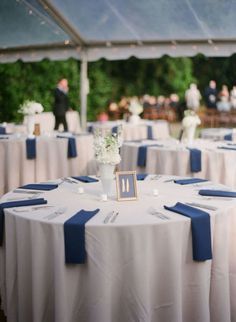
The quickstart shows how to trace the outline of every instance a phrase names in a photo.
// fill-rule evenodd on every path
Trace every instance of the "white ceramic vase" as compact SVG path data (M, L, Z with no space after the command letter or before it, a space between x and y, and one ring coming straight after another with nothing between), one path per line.
M113 179L114 179L114 175L115 165L108 164L104 163L99 163L99 170L101 182L102 183L103 193L109 196L111 195Z
M184 131L185 133L185 138L187 142L188 145L192 145L195 137L196 126L189 126L191 127L186 127Z
M27 133L29 138L34 138L34 134L32 133L34 133L35 123L35 116L33 115L27 115Z
M129 123L134 124L138 124L139 123L141 118L140 117L140 116L136 114L132 114L129 119Z

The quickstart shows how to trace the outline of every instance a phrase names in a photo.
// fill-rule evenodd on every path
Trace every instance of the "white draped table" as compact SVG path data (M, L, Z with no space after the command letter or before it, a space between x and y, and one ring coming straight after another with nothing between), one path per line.
M166 180L171 178L150 176L142 182L138 181L138 200L134 201L118 202L113 198L107 202L100 201L101 183L80 183L76 184L64 182L55 190L41 194L52 207L33 210L29 207L5 209L5 239L0 251L0 288L3 308L6 314L8 322L120 322L158 322L236 322L236 199L214 198L208 199L198 195L199 186L212 187L211 181L198 186L194 185L182 186ZM213 259L201 262L192 261L192 237L190 220L184 216L164 210L163 205L172 205L178 202L194 201L213 206L218 209L206 211L210 214L213 255ZM63 223L81 209L92 210L97 208L101 210L85 225L85 240L87 259L85 264L65 264ZM105 223L104 219L112 210L120 212L114 222ZM30 196L12 192L2 197L1 202L14 198ZM153 216L149 212L150 206L164 214L168 219ZM63 209L62 213L50 220L45 218L57 209ZM84 186L85 194L76 193L78 187ZM159 196L153 196L153 188L159 189ZM113 185L115 195L115 181Z
M67 154L68 144L68 138L57 138L54 136L42 136L36 137L36 158L31 160L27 159L26 154L26 138L24 135L20 136L16 135L10 135L5 139L3 135L0 138L0 174L1 178L0 183L0 195L24 184L33 182L44 181L70 175L84 175L94 173L96 172L96 163L94 159L93 142L93 136L90 134L82 134L76 136L77 157L73 158L68 158Z
M236 131L235 133L234 129L224 128L205 128L207 129L202 129L200 134L201 138L206 139L220 140L224 140L224 137L227 135L232 135L233 140L235 140L236 138Z
M152 134L154 139L165 139L170 137L169 125L168 122L163 120L155 121L140 120L140 124L134 124L130 123L120 120L116 121L98 122L90 122L88 123L88 127L90 130L95 129L100 129L105 131L107 130L111 130L115 127L119 125L122 125L122 131L123 131L122 135L124 140L130 140L147 139L148 137L148 126L150 126L152 130Z
M231 150L219 149L218 146L226 146L228 142L215 142L208 140L203 140L199 139L194 142L192 148L196 148L202 150L202 171L193 174L190 170L190 152L187 147L187 146L174 139L168 140L149 141L135 142L125 142L121 149L122 159L120 166L120 170L136 170L141 173L143 172L147 173L168 174L205 178L212 180L212 181L225 184L231 187L236 187L236 151ZM147 150L146 167L137 167L138 150L140 146L146 144L155 144L164 145L161 147L149 147Z

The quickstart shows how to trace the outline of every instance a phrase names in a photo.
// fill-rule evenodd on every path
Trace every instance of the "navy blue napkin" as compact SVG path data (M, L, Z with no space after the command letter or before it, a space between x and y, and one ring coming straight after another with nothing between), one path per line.
M17 201L5 202L0 204L0 245L1 247L3 243L4 227L4 209L7 208L11 208L24 206L28 206L42 204L46 204L47 202L48 201L42 198L40 198L38 199L23 200Z
M113 134L117 134L118 132L118 126L116 126L112 127L112 130L111 130Z
M175 206L172 207L164 206L165 209L181 214L191 219L192 241L193 256L193 260L199 261L203 261L207 260L212 259L211 235L210 218L209 214L202 210L177 202Z
M137 165L140 167L144 167L146 166L147 150L148 147L161 147L164 145L152 144L150 145L143 145L139 147L138 152Z
M139 180L140 181L145 179L148 175L149 174L137 174L136 176L138 181Z
M26 155L27 159L35 159L36 157L36 140L35 138L29 139L31 138L27 138L26 141Z
M223 146L219 146L216 148L221 149L236 151L236 147L232 147L228 146L229 147Z
M228 134L224 136L224 140L231 141L233 140L232 135L232 133Z
M148 125L147 128L147 139L152 140L153 140L153 130L151 125Z
M225 197L229 197L236 198L236 192L230 191L218 190L202 189L197 192L201 195L206 196L210 196Z
M95 215L99 212L99 208L93 211L86 211L82 209L68 220L64 224L64 232L65 254L65 262L67 263L80 264L85 263L86 258L85 239L85 225L87 221L88 221Z
M76 180L87 183L97 182L100 180L87 176L72 176L72 178L74 178Z
M87 131L90 133L93 133L93 126L91 125L87 127Z
M68 139L68 145L67 154L68 158L73 158L77 157L77 156L76 139L73 137L68 137L57 135L58 138L61 138Z
M42 190L49 191L57 188L58 186L58 184L26 184L28 185L24 185L18 188L26 189L35 190Z
M191 172L200 172L201 170L201 150L194 148L188 148L190 151L190 168Z
M174 180L175 183L183 185L192 184L204 182L209 181L205 179L195 178L188 178L186 179L180 179Z
M0 133L1 135L5 135L6 133L6 127L0 126Z

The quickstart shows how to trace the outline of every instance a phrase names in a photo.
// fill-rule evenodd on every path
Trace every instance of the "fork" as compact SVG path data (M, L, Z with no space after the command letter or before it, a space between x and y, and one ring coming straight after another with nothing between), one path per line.
M111 213L110 211L103 221L104 224L107 224L111 218L112 216L115 212L113 210Z
M150 214L164 220L169 220L170 218L164 214L158 211L154 208L150 208L149 211Z
M61 215L62 214L64 214L67 208L65 207L61 207L63 208L59 208L59 209L44 217L43 219L51 220Z

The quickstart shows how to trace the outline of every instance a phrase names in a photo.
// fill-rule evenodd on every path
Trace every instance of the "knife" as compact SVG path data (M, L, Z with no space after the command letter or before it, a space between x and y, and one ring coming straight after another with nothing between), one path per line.
M206 209L208 210L212 210L214 211L218 209L218 208L213 206L197 203L191 202L189 203L185 203L188 205L194 206L200 208Z

